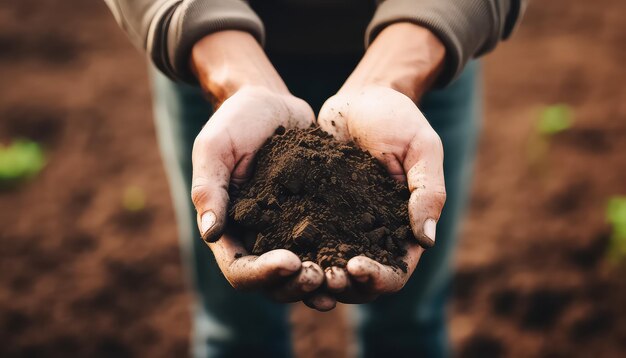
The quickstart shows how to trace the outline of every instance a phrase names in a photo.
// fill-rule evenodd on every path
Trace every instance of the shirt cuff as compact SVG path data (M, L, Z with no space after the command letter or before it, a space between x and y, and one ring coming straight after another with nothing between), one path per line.
M212 33L224 30L238 30L247 32L253 35L262 46L263 46L265 33L262 21L244 1L238 0L184 0L172 4L169 8L165 9L162 16L157 16L152 28L150 39L148 43L148 52L156 66L165 74L172 79L196 85L197 80L191 70L190 63L191 51L196 42Z

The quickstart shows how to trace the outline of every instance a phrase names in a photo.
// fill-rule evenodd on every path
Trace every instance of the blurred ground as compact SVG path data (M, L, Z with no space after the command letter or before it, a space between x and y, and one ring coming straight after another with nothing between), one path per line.
M0 142L21 136L38 140L45 145L48 165L38 178L16 190L0 192L0 357L25 356L184 356L189 332L188 299L180 268L172 208L154 137L144 59L132 48L101 2L36 0L0 1ZM454 302L451 312L453 340L461 357L620 357L626 352L626 291L623 271L612 267L604 260L610 230L604 220L608 197L626 193L626 70L626 31L623 21L626 5L622 0L575 3L565 0L534 2L513 41L504 44L485 61L486 117L469 213L459 250ZM324 323L336 321L345 310L323 315L297 307L294 318L296 347L301 357L344 356L350 339L344 325L337 336ZM567 103L575 110L575 127L554 137L540 171L532 169L526 156L538 109L552 103ZM132 214L122 208L122 196L126 186L141 186L149 199L144 210Z

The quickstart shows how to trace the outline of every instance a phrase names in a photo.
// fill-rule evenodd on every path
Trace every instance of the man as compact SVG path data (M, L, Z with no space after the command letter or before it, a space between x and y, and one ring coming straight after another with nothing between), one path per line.
M469 60L493 49L499 41L509 36L524 7L523 0L390 0L377 2L362 0L259 0L248 3L237 0L106 0L118 21L136 45L145 50L157 69L152 72L157 130L175 202L184 257L196 289L193 354L197 356L241 356L248 354L274 357L291 355L285 305L273 303L302 301L321 312L334 308L336 302L365 303L387 293L395 293L359 307L359 332L361 355L374 357L382 355L440 357L449 356L444 309L451 276L450 265L457 226L467 191L480 111L479 105L478 64ZM240 238L223 235L228 200L227 187L247 180L255 153L278 126L304 128L317 121L321 127L342 141L351 139L379 159L396 179L407 181L412 194L408 204L415 241L408 249L406 275L360 255L350 260L346 268L331 268L325 272L314 262L303 262L288 250L275 250L259 256L234 254L246 252ZM213 256L189 228L196 223ZM196 211L195 218L188 198L190 191ZM424 249L432 247L437 245L421 258Z

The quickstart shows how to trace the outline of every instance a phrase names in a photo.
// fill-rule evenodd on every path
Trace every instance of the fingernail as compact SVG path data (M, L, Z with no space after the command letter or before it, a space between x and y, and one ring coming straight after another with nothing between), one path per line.
M211 211L207 211L202 215L201 220L201 233L204 238L206 234L216 223L216 218L215 214Z
M433 219L427 219L424 224L423 232L426 237L432 241L432 246L435 243L436 229L437 222Z

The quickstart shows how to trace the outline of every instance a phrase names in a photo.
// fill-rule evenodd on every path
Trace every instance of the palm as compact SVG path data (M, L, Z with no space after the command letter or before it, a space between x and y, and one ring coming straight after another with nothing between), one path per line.
M344 302L361 302L370 300L379 294L393 292L402 288L414 270L423 251L419 244L429 248L433 243L424 233L424 222L429 218L438 219L445 197L445 188L443 182L443 153L439 138L417 107L409 98L392 89L372 86L353 91L342 91L328 100L321 109L318 119L319 126L340 140L352 140L383 163L393 177L401 181L407 181L412 194L409 204L409 211L413 232L418 241L407 244L407 254L404 259L408 266L407 273L385 266L363 256L355 257L348 262L347 269L351 280L335 285L329 282L329 286L335 290L337 298ZM332 278L327 276L328 281Z
M233 287L244 289L262 289L275 299L286 302L301 300L323 283L324 277L321 268L313 262L303 262L293 253L287 250L274 250L259 256L250 255L245 247L243 238L223 233L225 224L228 201L228 188L230 184L240 184L248 180L255 154L280 125L286 128L306 128L315 120L312 110L305 102L287 93L277 94L261 88L245 88L237 92L222 104L196 138L192 154L193 168L192 199L198 211L198 221L203 237L210 247L223 274Z

